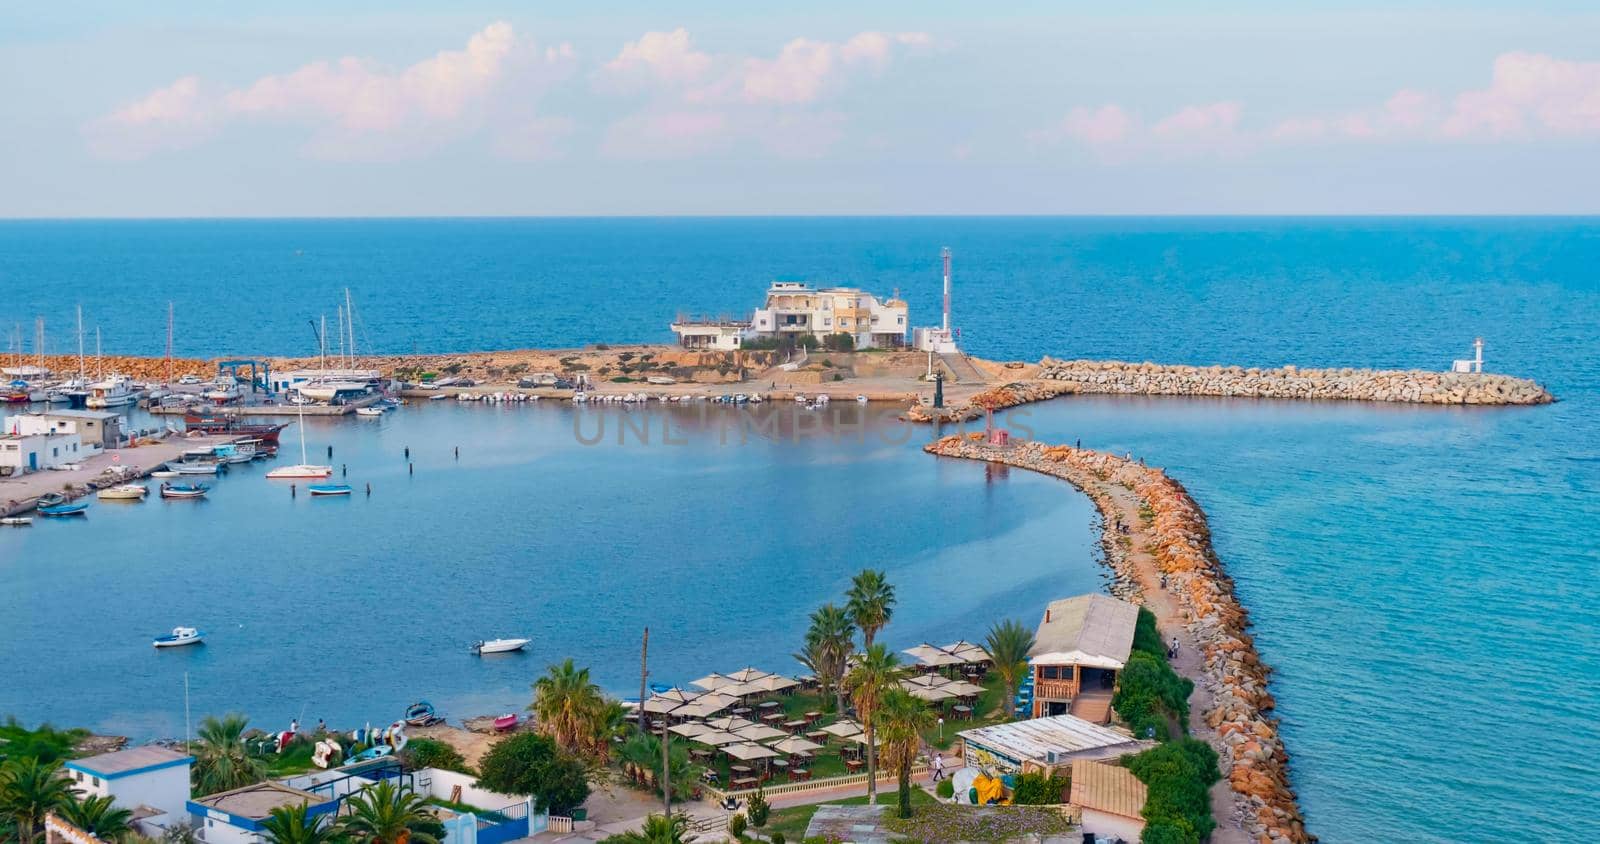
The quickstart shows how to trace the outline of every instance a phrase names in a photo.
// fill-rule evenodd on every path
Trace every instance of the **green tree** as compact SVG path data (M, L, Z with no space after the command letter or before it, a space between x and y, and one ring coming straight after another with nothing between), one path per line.
M640 830L617 834L602 840L604 844L689 844L695 840L695 836L688 833L688 817L682 814L675 814L670 817L658 814L651 814L646 818L643 826Z
M554 814L565 816L585 801L590 793L588 782L588 767L582 760L559 749L551 738L535 733L520 733L495 744L479 763L481 787L500 793L533 795Z
M1125 766L1147 787L1147 798L1142 813L1147 822L1145 841L1194 843L1206 839L1215 827L1210 808L1209 789L1220 777L1217 753L1205 741L1187 737L1162 744L1129 758Z
M871 647L876 635L891 619L896 601L894 587L888 583L884 571L865 569L853 578L852 585L847 594L847 610L854 625L863 632L863 647Z
M550 666L545 676L539 678L533 685L535 696L529 710L535 713L539 730L552 737L560 748L568 753L582 751L597 731L596 724L603 717L604 699L597 685L591 682L589 668L578 669L570 658L560 664Z
M985 650L1003 683L1005 691L1004 700L1005 712L1008 719L1015 717L1015 700L1019 684L1028 671L1028 656L1035 644L1034 634L1025 626L1016 620L1007 620L992 625L986 637Z
M803 649L794 656L815 674L819 681L822 698L826 700L832 699L836 712L844 712L844 693L842 681L849 657L854 652L854 625L848 611L829 602L812 613Z
M746 813L750 826L758 830L765 827L770 815L770 806L764 797L764 791L758 787L756 793L750 797L747 806Z
M595 711L589 725L591 732L587 739L587 746L592 754L603 761L608 756L615 739L628 735L631 729L630 712L619 700L603 697Z
M898 788L898 815L902 818L911 818L911 770L921 749L921 733L934 725L935 717L924 702L912 695L896 683L889 686L883 695L874 718L883 741L883 762L896 772Z
M624 762L636 771L649 773L653 780L656 793L661 793L662 771L662 757L660 739L654 734L634 732L622 745L619 754ZM690 799L695 787L694 767L689 757L684 740L669 743L669 778L675 802Z
M88 796L69 803L57 809L57 814L64 820L104 841L124 841L131 836L130 825L133 819L131 810L115 806L113 796Z
M845 681L866 735L866 756L868 776L869 805L876 802L876 734L877 714L881 700L905 674L897 655L889 651L881 644L874 644L867 647L847 676Z
M19 841L25 844L38 840L42 835L45 815L73 803L72 782L64 775L59 761L42 762L35 758L21 758L0 764L0 812L13 822Z
M361 790L344 801L345 814L340 823L340 830L354 841L366 844L403 844L408 841L424 844L437 844L443 833L442 825L429 809L425 800L415 792L386 780Z
M13 759L33 758L45 763L63 761L70 757L76 744L88 736L88 731L82 729L56 730L50 723L42 723L38 728L30 729L21 724L15 717L11 715L0 728L0 745L4 746L6 758Z
M231 713L219 718L210 715L203 720L197 732L198 744L192 751L195 760L191 769L191 777L195 789L202 794L211 794L253 784L265 778L265 765L250 754L242 736L248 724L248 718L243 714Z
M409 740L400 755L402 762L411 770L431 768L467 773L470 769L463 755L448 743L436 739L426 738L415 738Z
M269 817L260 821L269 844L332 844L342 840L342 832L327 815L308 816L306 804L290 806L282 806L272 809Z
M1133 651L1120 675L1112 702L1113 708L1138 736L1153 735L1163 740L1169 736L1168 720L1174 720L1181 726L1186 724L1188 712L1188 698L1193 691L1193 682L1177 675L1162 657L1142 651Z

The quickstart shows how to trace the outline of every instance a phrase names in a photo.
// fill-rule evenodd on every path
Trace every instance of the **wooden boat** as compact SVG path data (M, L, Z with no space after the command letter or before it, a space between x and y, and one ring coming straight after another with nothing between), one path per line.
M172 483L163 483L160 488L160 494L162 498L182 499L190 499L201 498L208 492L210 487L204 484Z
M495 718L493 725L496 731L504 732L516 729L519 723L519 717L513 713L509 713Z
M37 511L41 516L56 517L76 516L84 514L88 507L88 503L79 503L75 504L61 504L38 507Z
M170 462L166 464L167 470L180 475L216 475L226 472L225 464L218 462L201 463L197 462Z
M63 504L67 502L65 494L52 492L39 495L36 499L36 506L41 508Z
M349 496L352 492L352 488L346 484L313 484L308 486L309 493L314 496Z
M101 500L136 500L143 501L148 492L147 486L129 483L103 488L97 492L97 498Z
M175 627L171 634L157 637L153 640L154 647L159 648L177 647L198 644L204 641L205 633L195 628L187 627Z
M0 525L17 526L28 526L32 524L32 519L27 517L21 517L13 516L0 518Z
M277 423L255 424L241 422L237 417L193 414L184 416L185 428L189 431L198 431L208 434L218 434L248 436L276 445L282 430L287 427L289 423Z
M429 726L436 723L441 723L444 719L437 716L433 705L425 700L414 703L407 708L404 721L409 725L419 727Z
M505 638L507 639L481 640L474 643L472 647L473 652L479 654L502 653L522 650L531 640L526 638Z

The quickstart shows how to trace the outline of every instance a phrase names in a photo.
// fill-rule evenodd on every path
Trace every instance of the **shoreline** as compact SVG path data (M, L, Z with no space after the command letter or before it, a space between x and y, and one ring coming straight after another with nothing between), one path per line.
M1114 581L1112 593L1152 609L1164 637L1176 635L1180 642L1173 668L1196 683L1190 702L1189 733L1210 743L1218 751L1223 777L1212 790L1213 813L1218 824L1213 841L1313 842L1292 787L1288 755L1271 712L1276 704L1267 688L1270 669L1255 651L1248 614L1235 596L1232 582L1212 548L1205 514L1181 484L1160 470L1132 459L1068 446L1049 446L1033 442L991 447L976 434L947 436L923 447L934 456L992 462L1035 471L1066 481L1093 501L1103 520L1101 541ZM1131 533L1123 535L1116 526L1126 525Z

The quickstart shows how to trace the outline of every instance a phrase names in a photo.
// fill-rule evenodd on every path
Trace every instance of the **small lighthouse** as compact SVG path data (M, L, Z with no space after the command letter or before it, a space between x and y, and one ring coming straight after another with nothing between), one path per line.
M1483 373L1483 354L1484 340L1479 337L1474 339L1474 358L1470 360L1454 360L1451 371L1457 373Z

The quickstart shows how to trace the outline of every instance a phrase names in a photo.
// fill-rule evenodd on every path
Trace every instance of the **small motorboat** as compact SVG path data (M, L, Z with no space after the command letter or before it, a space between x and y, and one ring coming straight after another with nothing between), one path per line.
M189 463L183 462L170 462L166 464L167 470L180 475L217 475L227 472L226 464L219 462Z
M384 414L384 409L377 407L362 407L355 411L356 415L368 418L381 418Z
M366 750L348 757L345 761L345 765L349 765L357 763L370 761L391 755L394 749L388 744L378 744Z
M305 464L277 468L266 473L266 477L270 479L324 479L330 477L333 471L332 466L325 466Z
M507 638L505 639L486 640L475 642L472 647L472 651L480 655L494 653L504 653L522 650L531 640L526 638Z
M308 486L308 490L312 496L349 496L352 492L352 488L347 484L313 484Z
M174 483L163 483L160 488L160 494L162 498L182 499L194 499L201 498L209 491L210 487L204 484Z
M509 713L498 717L494 719L493 726L496 731L503 732L510 731L516 729L520 721L519 717L513 713Z
M64 494L56 492L40 494L36 499L36 506L42 508L67 503L67 499Z
M855 399L857 403L864 404L868 403L868 397L865 395L857 395Z
M154 478L171 478L178 477L180 473L169 470L158 470L150 473L150 476Z
M0 525L15 526L30 526L32 523L32 519L27 517L21 517L13 516L0 518Z
M103 488L97 492L97 498L101 500L128 500L143 501L148 492L147 486L130 483Z
M37 508L37 512L42 516L53 517L62 517L83 515L88 507L88 503L79 503L75 504L60 504L49 506L42 506Z
M204 632L192 627L175 627L171 634L157 637L153 640L154 647L159 648L184 646L202 643L205 636Z
M438 394L429 396L428 401L438 401L445 400L449 398L449 396L445 394Z
M432 704L425 700L414 703L407 708L404 720L407 724L417 727L424 727L443 722L444 718L438 717Z

